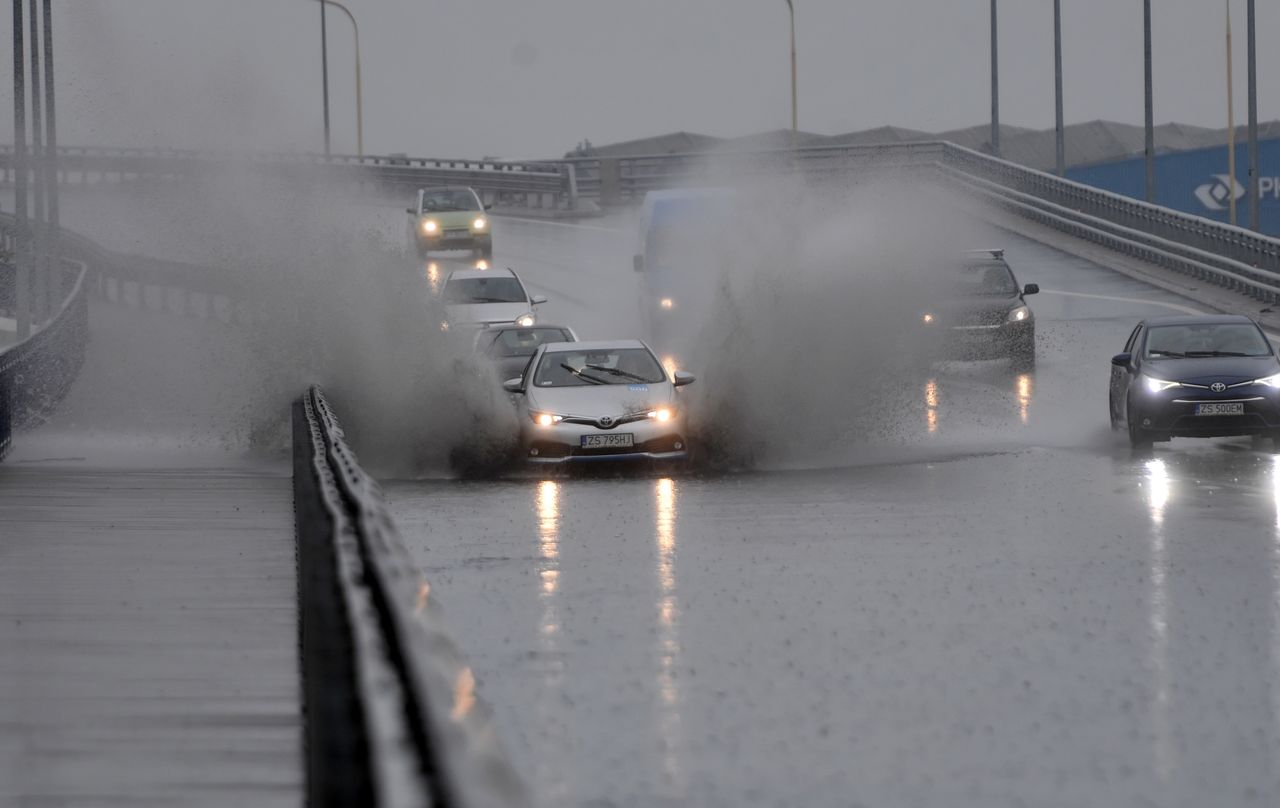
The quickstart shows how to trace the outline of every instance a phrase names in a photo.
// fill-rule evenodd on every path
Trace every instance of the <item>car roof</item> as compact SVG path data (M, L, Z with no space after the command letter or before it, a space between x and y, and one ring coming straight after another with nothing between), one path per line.
M624 339L622 340L606 340L575 342L565 342L545 343L541 348L548 352L556 350L589 351L620 349L629 349L638 348L647 350L647 346L639 339Z
M1257 325L1255 321L1248 316L1235 314L1213 314L1209 315L1168 315L1146 318L1141 322L1149 326L1160 325L1224 324L1235 323L1241 324L1246 323Z
M500 268L486 270L472 269L460 269L452 270L446 280L491 277L516 277L515 272L509 268L504 269Z

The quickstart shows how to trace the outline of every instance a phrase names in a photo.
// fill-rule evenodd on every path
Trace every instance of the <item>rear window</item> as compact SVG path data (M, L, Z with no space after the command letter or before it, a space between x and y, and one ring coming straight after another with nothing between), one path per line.
M567 331L557 328L536 328L506 329L497 333L486 351L487 355L498 358L509 357L523 357L532 356L540 346L546 343L573 341L572 337Z

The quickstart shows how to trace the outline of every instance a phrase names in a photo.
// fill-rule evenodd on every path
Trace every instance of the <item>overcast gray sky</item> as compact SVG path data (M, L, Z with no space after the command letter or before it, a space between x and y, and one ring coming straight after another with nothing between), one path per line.
M790 125L786 5L778 0L346 0L361 24L365 95L365 151L416 155L534 157L557 156L585 137L600 144L681 129L728 136ZM313 0L55 0L61 140L71 144L319 150L321 143L318 4ZM938 131L988 120L988 0L797 0L801 128L828 134L888 124ZM1141 123L1141 0L1063 0L1067 122L1102 118ZM1155 0L1156 118L1218 127L1225 123L1224 0ZM1001 5L1002 120L1038 128L1052 125L1051 0L1004 0ZM335 151L355 152L351 32L345 17L329 12L332 115ZM1280 30L1280 3L1258 2L1260 117L1280 118L1280 57L1273 32ZM1231 0L1236 27L1237 120L1245 116L1244 0ZM11 141L11 117L5 112L2 133ZM5 12L0 33L8 43L10 19Z

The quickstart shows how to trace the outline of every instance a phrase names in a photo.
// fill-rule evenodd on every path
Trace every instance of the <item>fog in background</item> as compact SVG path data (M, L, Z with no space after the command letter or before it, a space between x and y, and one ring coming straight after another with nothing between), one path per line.
M790 126L787 11L783 0L538 0L474 0L446 3L417 0L348 0L361 26L364 67L366 152L450 156L556 157L584 138L603 143L680 130L730 136ZM319 5L311 0L60 0L54 3L61 139L64 144L321 150ZM830 134L889 124L936 131L982 123L989 116L987 0L896 0L892 2L797 0L801 129ZM1142 120L1141 2L1071 0L1064 5L1066 116L1069 122L1102 118L1137 124ZM1217 127L1225 124L1223 5L1202 0L1156 0L1155 14L1155 119ZM1053 124L1051 0L1007 2L1001 3L1002 118L1006 123L1045 128ZM331 8L329 27L333 149L355 152L351 25ZM1280 27L1280 4L1258 2L1260 117L1280 118L1280 95L1269 85L1280 72L1280 58L1268 33ZM1245 3L1235 1L1237 117L1245 120ZM11 115L0 115L0 139L12 141ZM9 41L11 18L2 14L0 35Z

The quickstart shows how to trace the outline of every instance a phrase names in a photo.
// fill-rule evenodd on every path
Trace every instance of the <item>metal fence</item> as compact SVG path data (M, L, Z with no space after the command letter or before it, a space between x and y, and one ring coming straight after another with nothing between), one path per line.
M525 789L498 744L487 707L476 697L474 677L445 629L429 589L402 544L376 483L361 469L326 398L313 386L293 406L294 490L299 562L298 588L304 701L308 805L317 806L438 806L444 808L493 808L528 805Z

